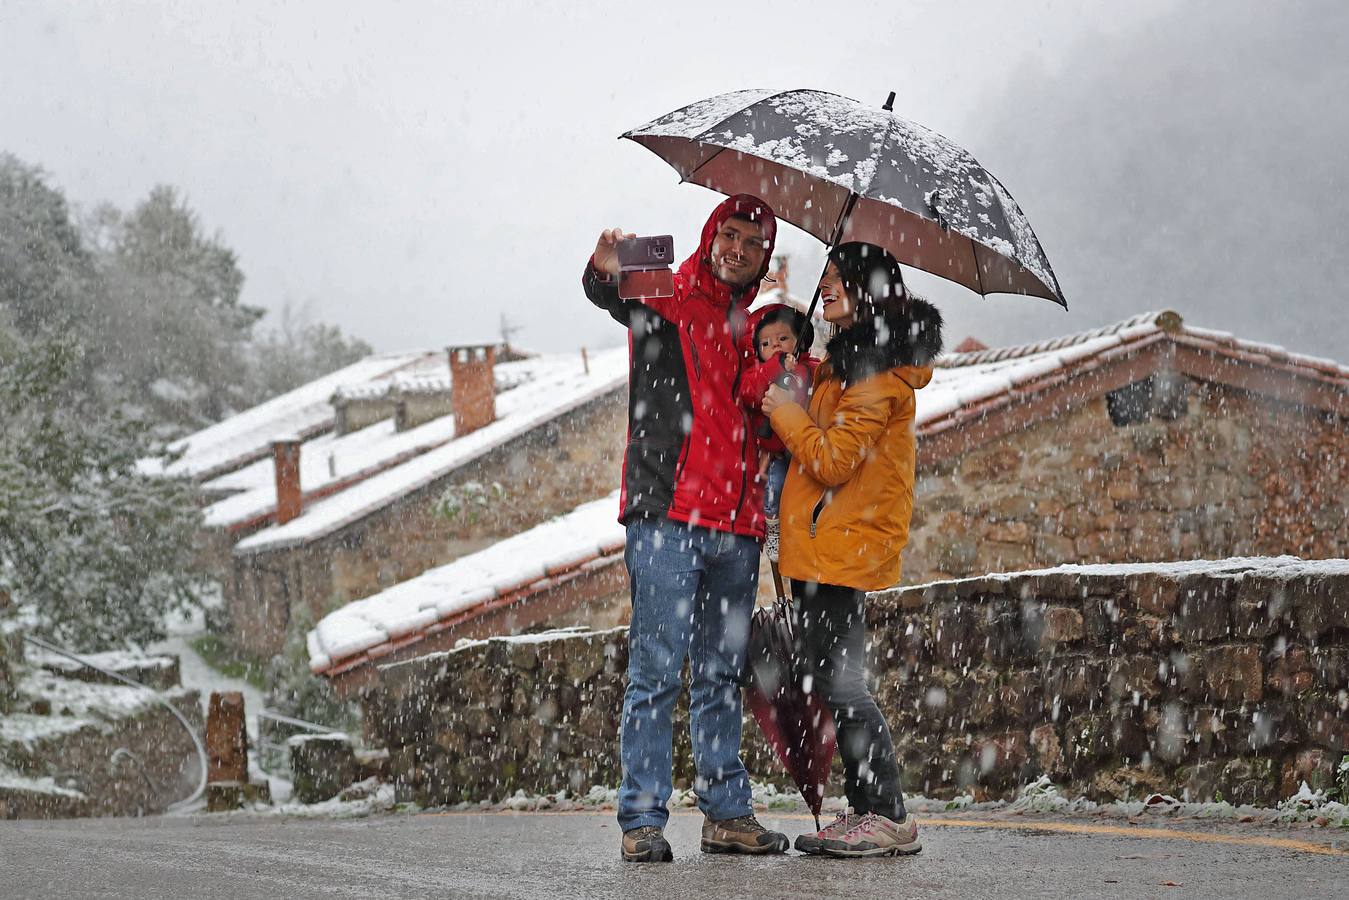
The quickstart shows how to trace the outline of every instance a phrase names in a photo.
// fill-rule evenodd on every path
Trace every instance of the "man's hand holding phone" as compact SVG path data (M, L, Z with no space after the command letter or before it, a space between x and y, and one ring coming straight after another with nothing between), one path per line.
M596 267L600 268L602 261L606 274L617 273L619 298L627 300L651 301L674 297L674 285L672 267L674 251L672 236L668 235L639 237L615 227L602 233L596 252Z
M617 247L620 241L633 239L637 236L618 227L602 231L597 242L593 257L594 265L598 271L612 278L618 277L620 273L620 266Z

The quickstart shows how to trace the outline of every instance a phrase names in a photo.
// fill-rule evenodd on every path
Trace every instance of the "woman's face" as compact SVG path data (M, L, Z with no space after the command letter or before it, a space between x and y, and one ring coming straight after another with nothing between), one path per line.
M844 329L853 326L855 319L855 302L845 289L842 278L835 264L831 260L828 264L820 283L820 293L823 319L839 328Z

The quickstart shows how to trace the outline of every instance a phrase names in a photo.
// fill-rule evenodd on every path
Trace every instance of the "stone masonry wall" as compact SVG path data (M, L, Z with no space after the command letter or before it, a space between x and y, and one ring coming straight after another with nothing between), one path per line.
M871 676L896 739L906 792L942 798L969 791L979 798L1006 796L1042 773L1073 792L1106 801L1162 791L1199 800L1269 803L1294 793L1301 781L1328 787L1341 756L1349 753L1349 561L1305 563L1287 560L1145 567L1093 567L946 582L873 594L869 605ZM391 751L391 769L400 797L431 805L505 796L520 787L534 793L619 783L617 724L625 682L626 629L567 636L496 639L382 668L379 684L364 697L368 743ZM743 753L753 778L786 784L785 776L748 718ZM692 773L683 700L675 725L675 784L687 787ZM836 759L833 792L841 790Z
M904 554L903 584L1069 563L1134 562L1290 553L1306 558L1349 557L1349 422L1236 391L1190 381L1185 415L1171 421L1154 418L1135 425L1112 425L1103 396L1078 409L917 472L910 544Z
M147 815L164 811L171 803L190 796L201 772L194 743L170 710L155 701L152 695L56 658L25 662L19 631L0 627L0 646L7 649L14 690L8 710L0 711L0 819ZM175 657L150 657L140 660L98 661L156 690L181 713L199 734L203 726L199 694L179 685L179 660Z
M626 390L617 390L568 413L355 523L302 548L261 553L234 559L224 590L234 643L259 656L278 653L292 621L306 613L313 622L330 609L369 595L562 514L580 504L606 495L619 484L626 419ZM474 482L489 489L489 504L450 521L435 511L445 489ZM490 489L493 484L502 485L499 497Z

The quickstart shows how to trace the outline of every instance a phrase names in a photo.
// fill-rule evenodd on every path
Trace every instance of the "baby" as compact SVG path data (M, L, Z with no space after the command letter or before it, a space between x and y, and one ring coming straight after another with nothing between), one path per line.
M800 403L806 406L818 360L808 354L813 340L813 329L801 312L789 306L776 304L762 309L753 329L753 343L759 363L742 374L739 397L740 403L752 412L752 424L759 439L760 453L759 478L765 482L765 505L766 533L764 549L770 561L777 562L780 536L779 502L790 459L784 444L773 432L760 407L768 386L777 380L781 385L785 376ZM798 335L805 352L798 354Z

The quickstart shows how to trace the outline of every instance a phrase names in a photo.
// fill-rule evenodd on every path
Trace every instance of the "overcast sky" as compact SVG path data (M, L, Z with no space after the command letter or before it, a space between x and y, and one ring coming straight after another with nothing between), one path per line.
M1136 135L1187 117L1190 104L1239 116L1231 86L1188 87L1174 110L1166 96L1207 53L1260 52L1259 32L1244 38L1238 15L1212 49L1199 22L1220 6L1160 0L1062 2L698 3L296 3L232 2L145 4L3 0L0 17L0 148L45 168L74 203L132 205L156 183L171 183L241 257L247 302L271 309L295 302L383 350L446 344L495 334L502 311L521 327L519 344L555 350L617 343L624 335L579 293L579 272L600 228L617 224L642 233L672 232L682 257L717 198L705 189L679 184L672 170L638 145L614 140L620 132L704 96L744 87L815 87L878 103L894 89L896 111L965 145L1008 186L1036 227L1073 308L1066 315L1045 301L1021 298L986 301L959 289L937 290L956 340L972 331L990 344L1062 333L1164 305L1154 285L1123 293L1108 248L1118 246L1118 166L1085 166L1081 154L1118 152L1139 167L1138 152L1175 154ZM1186 252L1193 234L1169 233L1129 249L1135 272L1194 267ZM821 254L813 240L789 228L780 245L795 257L793 292L808 292ZM1133 120L1078 116L1094 104L1092 78ZM1334 355L1336 348L1303 321L1308 350ZM1344 158L1342 142L1306 149L1305 159ZM1202 324L1239 331L1261 320L1206 317ZM1296 300L1329 309L1343 306L1342 294ZM1173 137L1196 146L1205 136L1193 131ZM1188 196L1187 184L1153 188ZM1205 182L1202 189L1218 196L1229 188ZM1184 201L1203 212L1209 195ZM1137 231L1138 203L1124 216ZM1311 49L1333 55L1333 40Z

